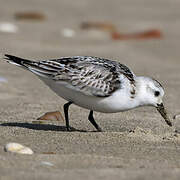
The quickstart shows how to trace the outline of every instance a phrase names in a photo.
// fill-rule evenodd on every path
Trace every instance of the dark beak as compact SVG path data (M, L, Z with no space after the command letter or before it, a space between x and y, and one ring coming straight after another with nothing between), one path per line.
M156 107L158 111L165 120L168 125L171 126L172 126L172 122L170 120L164 107L163 103L159 104L157 104L157 107Z

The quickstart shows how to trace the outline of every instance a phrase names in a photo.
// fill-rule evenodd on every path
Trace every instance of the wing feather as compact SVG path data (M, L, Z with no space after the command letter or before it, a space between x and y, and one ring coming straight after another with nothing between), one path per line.
M113 71L109 71L109 69L100 65L93 64L82 62L84 63L76 63L73 68L68 68L66 73L65 71L65 73L67 76L67 82L77 89L78 90L87 95L102 96L108 96L112 94L116 89L120 88L121 83L119 79L119 75L115 72ZM64 73L64 71L63 71L53 77L53 79L57 81L61 81L61 75L58 75Z
M120 76L123 75L133 83L134 81L134 74L129 68L124 65L117 62L101 58L96 57L82 56L76 56L74 57L68 57L57 59L49 60L45 61L45 60L37 62L33 61L21 61L22 65L34 73L40 76L46 77L58 82L59 81L64 81L68 83L68 87L70 87L87 95L104 97L109 96L115 91L119 88L121 88L121 83Z

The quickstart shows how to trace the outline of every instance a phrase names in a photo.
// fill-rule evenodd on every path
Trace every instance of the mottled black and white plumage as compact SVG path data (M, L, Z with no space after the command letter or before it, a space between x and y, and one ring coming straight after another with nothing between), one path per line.
M31 71L41 76L47 77L55 81L65 81L76 88L77 91L81 91L87 95L100 96L104 97L109 96L121 86L120 78L119 78L122 74L133 83L134 81L134 76L132 71L126 66L115 61L111 61L106 59L96 57L82 56L75 56L73 57L64 57L59 59L55 59L44 61L43 60L38 62L25 60L21 61L21 65L27 68ZM17 58L6 54L6 56L11 59Z
M86 108L90 110L89 119L94 126L95 126L97 130L101 130L94 120L93 115L93 111L97 111L101 112L110 113L124 111L137 107L145 105L150 105L158 107L157 103L158 104L162 104L162 98L164 94L164 90L158 81L147 77L136 77L132 71L126 66L118 62L102 58L88 56L84 56L64 57L59 59L45 60L39 61L39 62L27 60L17 57L10 55L5 55L8 62L15 64L29 70L38 76L42 80L54 91L60 96L67 100L69 102L64 106L67 130L69 128L68 113L68 109L69 105L73 103L82 107ZM167 115L165 112L164 114L160 112L169 124L171 124L167 117Z

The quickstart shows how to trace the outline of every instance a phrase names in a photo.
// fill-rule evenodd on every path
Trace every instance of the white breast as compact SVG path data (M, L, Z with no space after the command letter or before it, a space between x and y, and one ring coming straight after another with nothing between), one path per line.
M105 97L89 96L84 94L79 91L74 90L73 87L66 82L61 81L57 83L57 82L50 79L40 77L41 80L46 84L58 95L68 101L70 101L79 106L87 109L97 111L97 112L112 113L124 111L128 110L135 107L136 106L136 102L132 99L130 98L129 91L129 84L127 87L127 82L122 84L126 87L123 87L112 94L111 96Z

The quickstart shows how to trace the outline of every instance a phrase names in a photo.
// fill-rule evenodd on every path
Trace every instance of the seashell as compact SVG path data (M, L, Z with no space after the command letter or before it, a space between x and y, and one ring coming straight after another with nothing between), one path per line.
M61 34L65 37L70 38L74 36L75 36L75 31L72 29L68 28L64 28L61 32Z
M18 28L15 24L7 22L0 22L0 32L12 33L16 33L18 30Z
M46 19L45 15L39 12L28 11L26 12L16 12L15 15L14 13L15 19L20 20L37 20L35 21L40 20L38 21L42 20L41 21Z
M46 113L42 116L37 119L38 120L43 120L58 121L64 121L63 115L58 111L54 111L56 112L48 112Z
M9 143L5 145L4 149L6 152L10 152L22 154L33 154L34 152L29 148L18 143Z

